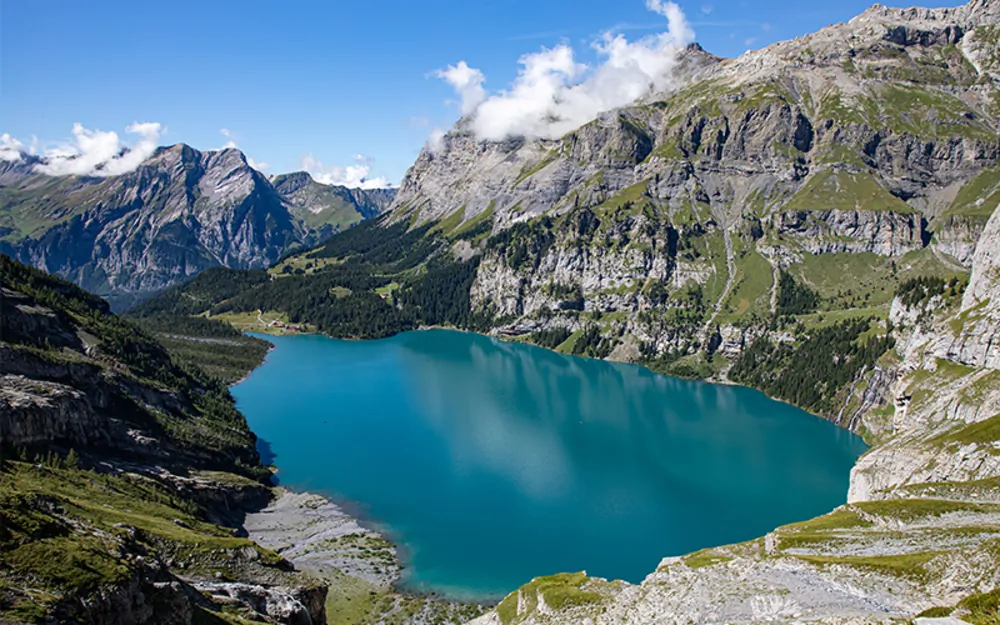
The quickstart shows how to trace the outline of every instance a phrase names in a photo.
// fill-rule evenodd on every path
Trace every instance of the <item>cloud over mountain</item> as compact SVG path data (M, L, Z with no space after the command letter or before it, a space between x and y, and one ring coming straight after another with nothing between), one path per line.
M345 186L350 188L371 189L385 188L391 186L384 177L369 178L373 159L362 154L356 154L354 164L344 166L336 165L326 165L311 154L300 158L300 165L302 169L310 174L316 181L324 184Z
M460 99L462 115L470 117L472 129L480 139L498 140L513 136L532 138L556 138L588 122L601 112L631 103L645 94L665 89L672 81L671 72L677 62L679 52L694 39L694 34L678 4L663 0L646 0L647 9L666 18L666 31L630 43L622 34L607 32L591 45L602 61L595 67L577 62L573 48L566 44L524 55L518 60L521 67L517 77L509 88L489 95L485 89L485 74L463 61L433 73L453 87Z
M71 175L98 176L115 176L132 171L153 154L159 145L158 140L164 129L159 122L136 122L126 127L126 133L137 135L137 140L129 146L113 131L89 130L79 123L73 124L73 141L64 143L54 148L45 149L42 155L45 161L37 166L38 171L54 176Z

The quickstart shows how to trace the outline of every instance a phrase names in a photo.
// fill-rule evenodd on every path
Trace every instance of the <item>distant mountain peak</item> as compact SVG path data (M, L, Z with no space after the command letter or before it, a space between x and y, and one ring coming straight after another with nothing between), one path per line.
M243 152L234 148L200 151L184 143L161 147L131 172L109 177L49 176L36 169L43 160L36 157L0 161L0 252L76 282L90 290L105 294L138 294L157 291L185 279L209 267L249 268L266 267L292 248L319 243L336 232L386 210L395 192L369 191L320 184L304 171L270 178L252 167Z

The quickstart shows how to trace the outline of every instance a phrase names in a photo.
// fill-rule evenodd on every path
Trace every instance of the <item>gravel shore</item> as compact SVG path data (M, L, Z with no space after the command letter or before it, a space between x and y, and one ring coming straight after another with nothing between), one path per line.
M340 507L322 496L308 493L297 493L279 488L275 499L263 510L247 515L244 525L251 539L280 554L300 567L313 570L321 574L329 574L333 569L383 588L389 588L398 580L400 567L394 546L376 532L363 527Z

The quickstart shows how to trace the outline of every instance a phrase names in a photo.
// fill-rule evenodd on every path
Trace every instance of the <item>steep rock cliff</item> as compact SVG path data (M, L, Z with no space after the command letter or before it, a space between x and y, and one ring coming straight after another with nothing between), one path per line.
M766 332L760 324L779 311L779 276L785 271L820 295L819 311L887 310L891 292L902 279L923 273L946 275L966 271L996 200L999 151L998 82L983 64L993 54L984 43L997 26L995 2L975 2L953 9L901 10L876 7L848 22L730 60L716 58L694 45L683 52L675 88L608 113L559 139L480 141L465 118L436 145L424 150L404 178L392 208L394 219L446 223L455 231L491 223L492 238L454 245L456 257L482 256L470 297L475 310L495 316L499 333L524 334L558 327L576 333L596 327L617 360L689 357L719 349L729 359ZM879 264L878 278L849 274ZM885 261L846 261L846 255L882 257ZM717 363L697 374L718 371Z
M955 339L947 351L948 358L970 366L1000 369L1000 210L996 210L986 225L973 256L972 274L962 302L962 308L955 327Z

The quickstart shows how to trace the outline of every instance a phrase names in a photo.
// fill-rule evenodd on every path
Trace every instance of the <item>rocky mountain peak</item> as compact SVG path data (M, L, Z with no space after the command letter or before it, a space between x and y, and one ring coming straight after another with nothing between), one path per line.
M400 216L418 213L418 221L447 218L461 210L464 222L492 209L497 229L537 216L614 203L627 189L647 186L631 203L645 197L659 206L683 204L685 197L710 206L715 216L738 219L751 195L769 209L783 206L811 177L829 169L870 177L889 196L901 197L904 203L888 203L932 217L946 210L963 180L1000 159L997 137L1000 99L986 77L1000 75L1000 55L996 43L996 0L977 0L961 7L942 9L889 9L878 5L847 23L834 24L812 34L745 53L736 59L720 59L693 45L681 52L675 88L610 112L557 140L480 141L470 132L468 120L460 120L434 149L425 149L404 178L393 208ZM870 204L870 200L844 198L852 209Z
M880 4L874 5L848 22L853 25L872 23L904 24L932 31L935 26L946 26L950 23L956 24L966 29L985 24L996 23L1000 12L1000 3L995 0L971 0L967 4L954 7L933 8L921 7L893 8Z
M342 228L381 212L392 199L392 193L352 190L315 183L305 171L279 178L280 188L251 166L242 151L232 148L202 152L184 143L160 148L134 171L114 177L49 176L35 170L40 159L26 155L18 161L0 163L0 252L78 283L97 293L128 297L165 288L208 267L253 268L267 266L292 247L315 244ZM300 195L307 186L317 193Z
M315 182L311 175L307 172L303 171L298 171L285 174L276 175L271 178L271 182L282 193L293 193L311 185Z

